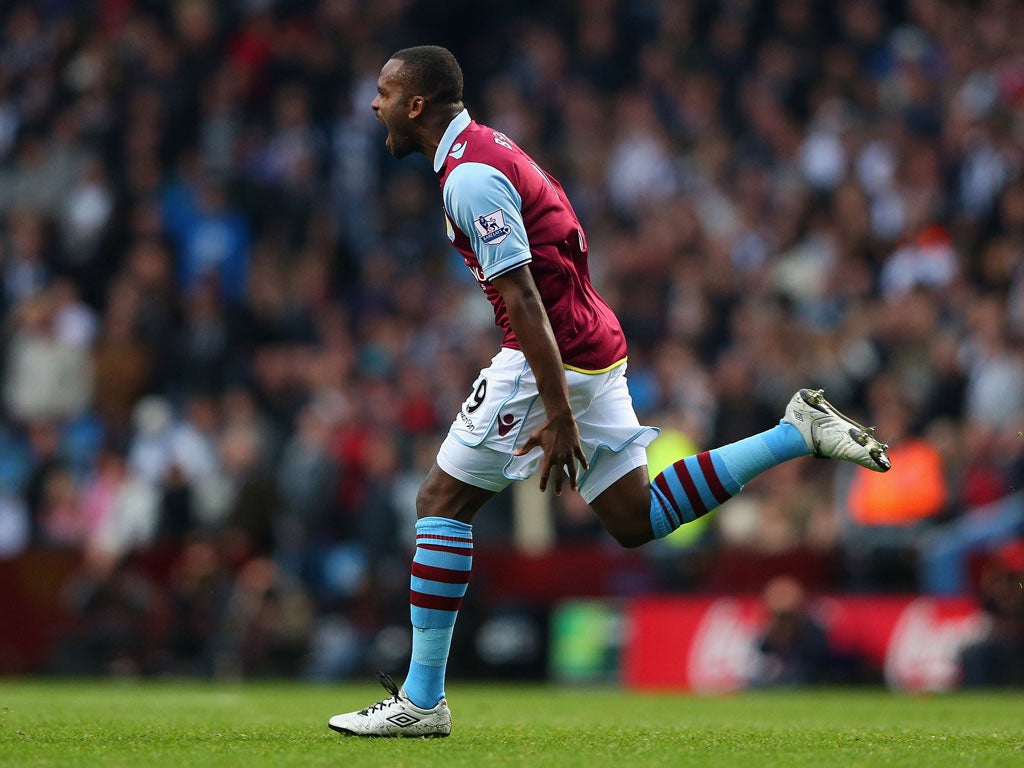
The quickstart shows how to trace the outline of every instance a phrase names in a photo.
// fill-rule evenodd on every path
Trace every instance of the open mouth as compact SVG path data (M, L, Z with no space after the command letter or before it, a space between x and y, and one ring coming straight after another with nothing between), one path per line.
M379 113L375 113L375 119L387 129L387 125L381 117ZM388 131L385 142L386 146L390 148L391 144L391 139L390 128Z

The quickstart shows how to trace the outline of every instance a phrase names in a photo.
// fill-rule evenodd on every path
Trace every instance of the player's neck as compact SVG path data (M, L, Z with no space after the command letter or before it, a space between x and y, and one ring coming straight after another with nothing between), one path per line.
M434 158L441 141L448 127L453 119L465 109L460 102L457 106L451 106L443 111L432 114L425 120L421 134L420 144L421 150L429 160Z

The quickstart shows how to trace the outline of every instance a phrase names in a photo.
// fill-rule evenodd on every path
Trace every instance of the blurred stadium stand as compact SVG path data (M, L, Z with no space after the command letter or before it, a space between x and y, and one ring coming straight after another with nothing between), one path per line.
M1010 0L849 0L642 0L481 2L409 0L13 0L0 4L0 362L0 673L346 676L402 661L414 492L467 388L499 343L485 301L444 237L436 183L425 160L392 161L369 108L380 66L395 48L429 41L449 45L464 65L471 114L509 134L562 181L588 230L595 281L620 314L630 341L630 388L643 422L661 425L674 444L707 448L773 424L794 388L814 385L919 461L897 466L880 489L826 462L796 461L759 478L704 526L638 552L618 552L577 497L500 496L477 517L479 561L459 637L492 627L460 671L543 674L548 610L566 597L628 598L656 593L755 594L774 576L795 575L812 594L932 592L970 598L1007 544L1024 534L1016 500L1024 469L1024 44L1024 7ZM518 658L495 641L506 630L534 654ZM948 558L957 562L956 579L935 578Z

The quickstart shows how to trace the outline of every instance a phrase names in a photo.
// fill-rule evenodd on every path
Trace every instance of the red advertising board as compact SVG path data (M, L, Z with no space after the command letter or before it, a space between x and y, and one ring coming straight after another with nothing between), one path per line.
M634 600L626 610L626 635L622 663L623 683L637 689L681 689L699 692L724 692L745 687L757 660L756 642L765 620L759 600L752 597L693 598L653 597ZM874 596L870 597L820 597L811 604L811 611L824 627L833 649L857 656L883 672L887 684L898 691L940 691L954 687L958 680L957 654L964 645L978 638L986 623L974 600L918 597Z

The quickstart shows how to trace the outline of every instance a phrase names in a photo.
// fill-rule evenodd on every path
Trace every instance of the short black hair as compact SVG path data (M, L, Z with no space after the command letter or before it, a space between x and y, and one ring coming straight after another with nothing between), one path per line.
M402 61L401 77L405 88L409 91L409 95L420 95L431 103L454 105L462 103L463 94L463 74L460 66L454 55L446 48L434 45L423 45L402 49L392 54L391 59Z

